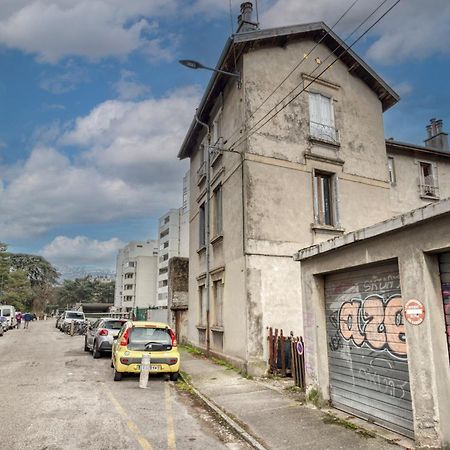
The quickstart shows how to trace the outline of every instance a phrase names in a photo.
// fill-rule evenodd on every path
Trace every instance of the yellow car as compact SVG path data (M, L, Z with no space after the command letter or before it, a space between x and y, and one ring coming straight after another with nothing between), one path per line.
M111 365L114 369L114 381L121 381L123 373L140 373L140 367L143 353L148 353L150 356L150 373L165 373L170 375L170 380L176 381L179 375L180 359L174 332L167 324L155 322L127 321L123 326L120 332L114 342L112 349L112 361Z

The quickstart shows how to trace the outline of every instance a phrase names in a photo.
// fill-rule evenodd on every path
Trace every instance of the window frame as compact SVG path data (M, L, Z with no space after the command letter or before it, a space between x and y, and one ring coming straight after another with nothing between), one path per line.
M337 174L315 169L313 171L313 198L314 220L314 225L330 228L339 228L338 193L338 181ZM327 203L324 195L323 184L318 181L327 179L328 189L328 201ZM328 214L325 207L328 202ZM330 223L327 223L326 219L327 215Z
M213 191L214 215L214 237L223 236L223 186L220 182Z
M420 196L424 198L430 199L439 199L439 186L437 174L437 168L435 163L422 160L418 160L419 176L419 184ZM432 184L428 184L423 169L426 166L430 168L430 174L431 178ZM428 187L432 188L429 190L426 188Z
M313 91L308 91L309 122L309 129L310 139L316 140L338 146L340 145L340 138L338 129L336 127L336 120L334 106L334 97L330 95L327 95L321 92ZM314 111L317 102L312 100L313 97L317 97L327 99L329 102L329 116L331 120L329 124L320 122L313 121L313 112L317 113L318 116L318 111ZM316 132L321 127L319 126L326 127L333 131L334 136L329 136L324 133ZM319 127L314 127L313 124L318 125Z
M395 185L397 183L395 165L395 158L392 156L388 156L387 160L388 169L389 181L391 185Z
M199 244L197 248L202 249L206 247L206 206L204 202L203 203L199 205Z

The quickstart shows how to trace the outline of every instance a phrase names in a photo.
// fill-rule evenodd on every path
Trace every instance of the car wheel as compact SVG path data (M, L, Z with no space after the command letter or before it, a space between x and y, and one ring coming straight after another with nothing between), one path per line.
M175 373L170 373L170 381L177 381L179 377L179 372L173 372Z
M114 381L121 381L122 379L123 374L122 373L117 371L118 370L114 370Z
M101 352L99 350L96 342L94 342L93 345L93 352L92 354L94 359L97 359L101 357Z
M84 350L85 352L89 352L90 350L87 344L87 340L85 337L84 344Z

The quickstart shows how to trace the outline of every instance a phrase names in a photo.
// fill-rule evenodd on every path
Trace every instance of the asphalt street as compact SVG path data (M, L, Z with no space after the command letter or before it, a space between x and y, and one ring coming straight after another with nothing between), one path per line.
M234 435L189 394L177 389L174 383L165 381L163 377L151 377L147 389L140 389L138 376L129 376L118 382L114 382L109 356L94 360L90 354L83 351L84 336L71 337L56 330L54 320L31 322L29 329L9 330L0 340L0 449L70 450L75 449L115 449L119 450L136 449L202 449L206 448L239 450L250 448Z

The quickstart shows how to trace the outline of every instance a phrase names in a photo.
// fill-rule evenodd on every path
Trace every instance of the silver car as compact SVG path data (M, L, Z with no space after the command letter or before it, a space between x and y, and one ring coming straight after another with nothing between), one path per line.
M93 358L100 358L104 352L111 352L114 339L116 339L123 324L127 322L127 319L109 318L101 318L88 328L85 338L84 351L92 351Z

